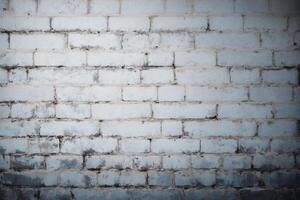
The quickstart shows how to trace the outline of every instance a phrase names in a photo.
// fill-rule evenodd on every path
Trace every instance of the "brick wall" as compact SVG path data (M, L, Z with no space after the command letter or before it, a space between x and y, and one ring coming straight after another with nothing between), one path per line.
M0 199L162 199L166 200L185 199L238 199L243 200L256 199L300 199L300 140L299 133L300 105L299 70L300 58L300 2L296 0L0 0L0 103Z

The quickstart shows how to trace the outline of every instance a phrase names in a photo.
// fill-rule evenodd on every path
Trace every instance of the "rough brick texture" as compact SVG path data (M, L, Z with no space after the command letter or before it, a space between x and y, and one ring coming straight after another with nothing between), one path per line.
M0 199L8 200L21 199L42 200L59 199L97 199L194 200L198 199L219 200L300 199L300 68L300 0L0 0Z

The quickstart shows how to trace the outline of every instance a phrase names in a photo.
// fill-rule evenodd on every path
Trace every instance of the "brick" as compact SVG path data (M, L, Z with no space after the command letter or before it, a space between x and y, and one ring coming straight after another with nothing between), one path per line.
M56 105L56 117L59 118L79 119L84 119L89 118L91 114L90 111L90 105L86 104L78 104L74 105L68 104L60 104Z
M300 99L300 88L296 88L298 87L294 88L294 101L298 101L299 103Z
M179 121L170 120L166 120L162 122L162 135L167 136L181 136L182 134L182 123Z
M253 159L253 166L255 169L270 170L281 168L289 169L294 167L294 158L293 156L285 155L255 155Z
M85 166L87 169L111 169L113 168L121 170L122 169L128 169L133 168L133 161L131 157L126 155L104 155L102 156L90 156L86 157L86 161Z
M29 151L29 153L34 154L43 154L58 153L59 151L59 140L56 138L33 138L28 141Z
M292 69L288 70L284 69L280 70L263 70L262 73L262 78L264 83L284 84L297 84L298 82L298 73L296 70Z
M105 0L91 0L90 3L90 14L105 15L114 15L119 14L120 5L120 1L116 0L107 1Z
M296 187L298 184L299 186L299 171L294 171L290 170L292 171L277 171L266 173L264 174L262 178L266 186L272 188L270 187L274 188L291 187L289 188Z
M275 118L299 118L300 112L300 108L298 104L279 104L275 106Z
M101 123L101 134L105 136L111 136L132 137L136 137L140 136L145 137L157 136L160 135L160 123L158 122L128 121L105 121Z
M180 86L172 85L168 85L170 86L162 86L158 87L158 100L161 101L182 101L184 100L185 92L184 87Z
M145 34L134 33L130 33L128 34L124 34L122 40L122 46L124 50L142 50L149 49L150 45L149 36Z
M288 120L278 120L274 121L266 121L262 123L259 127L258 132L260 136L268 137L285 136L296 136L298 130L296 121Z
M31 69L28 74L28 78L31 83L40 84L78 84L76 85L83 84L91 84L95 82L95 78L97 74L97 70L76 70L56 69Z
M127 186L137 186L144 185L146 182L146 174L145 172L131 171L123 171L119 172L115 171L110 170L112 171L102 171L98 176L98 185L101 186L112 186L116 185Z
M204 17L172 17L166 16L168 17L156 17L152 19L151 30L154 31L202 31L206 30L207 26L207 19ZM183 2L188 2L186 1L185 1Z
M211 186L215 184L216 182L216 177L215 172L211 171L194 171L190 172L184 171L180 171L182 172L176 172L175 175L175 185L179 187L191 187L200 186L204 187L207 186Z
M230 74L231 82L237 84L244 84L259 83L260 81L260 77L259 70L257 69L245 69L233 68L230 70Z
M209 18L210 30L221 31L232 31L230 30L241 31L243 28L243 20L241 16L237 16L236 15L232 16L210 16Z
M110 31L134 31L145 32L149 30L150 26L150 21L148 18L144 17L110 17L108 22Z
M239 152L244 153L263 153L268 151L269 149L269 139L256 138L246 139L247 138L243 139L243 138L239 140Z
M26 135L32 136L37 135L37 131L38 125L35 121L17 121L5 120L1 120L0 123L0 135L3 136L28 136Z
M220 166L220 157L215 155L202 155L198 156L192 156L191 159L192 168L197 169L208 169L219 168Z
M28 140L25 138L17 138L19 139L13 138L9 138L5 139L1 139L0 142L0 153L3 154L17 153L26 152L24 153L28 152Z
M190 157L186 156L174 155L170 156L165 156L162 158L162 162L163 164L162 168L167 169L176 169L174 170L183 169L187 169L189 168L191 164Z
M87 60L88 58L87 64L90 66L104 66L102 67L109 66L141 66L145 65L146 61L146 56L142 53L126 53L116 52L112 53L102 52L93 52L89 51L87 55Z
M250 97L249 97L251 101L260 102L287 102L292 100L292 88L290 87L254 87L250 88Z
M232 153L236 152L237 148L237 141L232 139L202 139L201 142L201 152L208 153Z
M206 190L208 189L204 189L200 190L189 190L185 192L186 198L189 199L196 199L198 198L203 199L207 199L211 198L215 200L220 199L236 199L239 194L238 195L237 191L230 189L212 189Z
M79 30L86 31L106 31L107 27L107 21L105 17L71 17L73 18L67 17L53 17L52 20L51 26L53 30L64 31L75 31ZM91 7L91 10L93 10L93 7Z
M77 0L69 2L70 1L64 0L41 0L43 1L39 2L38 13L40 14L53 16L54 15L81 15L86 14L87 10L87 0Z
M55 116L55 110L54 105L50 104L44 104L46 103L38 104L29 104L20 103L16 104L13 104L11 108L11 117L14 118L51 118Z
M10 160L9 156L5 156L3 155L0 159L0 169L1 171L5 171L9 169L10 167Z
M181 14L190 14L192 12L193 2L194 1L189 0L185 1L177 0L167 0L166 2L166 6L165 11L166 13Z
M273 139L271 142L271 152L284 153L295 152L299 151L299 144L300 142L298 138L288 138L286 139L280 138L276 139Z
M5 52L1 52L0 55L0 66L29 66L33 65L32 54L33 53L27 52L21 52L11 51L7 51Z
M7 118L10 116L10 107L6 105L0 105L0 119Z
M86 56L84 52L74 51L65 51L63 52L36 52L34 55L34 59L35 65L40 66L63 66L78 67L82 67L86 65Z
M157 153L190 153L199 152L200 146L200 141L196 140L188 139L156 139L151 141L151 148L152 152Z
M0 11L1 17L3 14L7 14L5 13L7 12L9 7L8 0L4 0L0 2Z
M17 86L9 86L0 88L0 94L1 92L0 101L34 101L32 102L41 101L50 101L54 100L54 91L53 87L47 86L26 86L18 85L20 86L15 85Z
M121 6L121 14L128 15L150 15L159 14L163 12L164 6L164 2L161 0L155 0L148 2L150 1L144 0L123 0Z
M195 0L194 3L194 12L202 14L203 13L220 14L224 14L233 13L233 7L234 9L233 1L231 0L227 0L220 2L217 0ZM217 5L219 6L216 6Z
M292 38L290 34L285 32L281 32L279 33L262 33L261 36L261 41L262 41L261 45L263 48L280 49L287 49L292 47Z
M238 33L222 33L209 32L205 33L202 33L196 34L195 38L195 42L196 48L213 48L220 49L225 48L229 49L240 48L255 48L259 47L259 44L258 35L251 33L242 33L244 34Z
M236 188L245 187L253 187L257 185L258 185L258 174L254 172L234 172L230 171L228 172L223 172L217 173L216 181L218 186L233 187L238 187Z
M80 154L87 153L95 152L98 153L110 153L115 151L117 146L117 140L113 138L74 138L76 139L68 140L64 140L61 147L61 152L64 153Z
M81 156L60 155L59 155L54 155L46 158L46 162L47 170L52 171L56 170L73 169L81 169L83 161Z
M287 19L286 17L274 16L246 16L244 20L244 28L245 30L264 31L270 31L268 30L277 31L286 30L287 28Z
M256 124L257 123L244 121L244 122L240 121L234 122L236 121L228 121L220 120L216 121L188 121L184 122L184 132L193 137L214 136L254 136L256 132Z
M281 52L275 52L275 56L274 54L275 60L275 65L278 66L298 66L300 62L299 55L299 51L283 51Z
M150 142L149 140L141 139L123 139L119 141L119 144L120 152L127 153L146 153L150 151Z
M92 105L91 109L92 111L92 118L95 119L122 119L143 118L147 118L151 116L151 109L149 104L136 103L134 104L96 104Z
M186 87L186 100L191 101L212 102L216 102L225 101L223 102L230 101L244 101L248 100L248 92L246 88L230 87Z
M161 167L161 160L160 156L136 156L133 160L134 167L140 170L156 169Z
M48 121L50 122L45 122L40 124L40 133L41 135L50 136L57 136L61 135L70 136L77 136L75 135L83 136L87 136L94 135L99 133L99 125L97 122L89 121L79 121L81 122L73 121Z
M272 118L273 114L272 111L272 107L267 105L244 104L234 104L228 105L230 104L224 105L226 104L220 104L218 110L218 117L221 118L241 118L245 119L256 118Z
M189 118L194 118L192 119L199 118L207 118L214 117L216 114L216 105L206 104L159 104L154 104L153 107L153 117L156 118L160 119L173 118L184 118L182 119Z
M27 80L27 70L25 69L19 69L21 68L17 69L19 68L10 70L8 75L9 77L9 82L16 84L21 83L25 83L29 82Z
M256 1L250 0L237 0L235 3L235 11L239 13L268 13L269 10L268 5L268 0L254 0Z
M300 17L295 16L291 16L289 19L289 31L298 31L300 30L300 26L299 19Z
M270 1L270 9L272 13L282 13L280 14L289 13L299 13L300 4L299 3L297 0L290 0L286 1L280 0L274 0Z
M50 22L49 18L45 17L19 17L7 16L1 18L0 29L8 31L45 31L50 30Z
M72 193L76 199L117 199L129 199L129 196L126 189L106 189L99 188L91 189L83 188L85 189L78 188L72 190Z
M173 53L169 52L159 51L151 51L153 52L149 52L148 57L148 65L151 66L172 66L173 62Z
M182 84L192 85L195 84L218 84L229 83L229 73L227 69L213 69L193 70L187 70L177 69L175 72L176 76L176 79L177 83Z
M103 84L120 85L120 84L131 85L135 84L140 83L140 72L137 70L125 70L121 69L123 70L99 70L98 74L99 78L99 82Z
M159 50L190 50L194 49L194 40L192 35L188 33L172 32L168 32L164 33L161 33L160 36L160 41L158 47Z
M218 60L218 61L217 65L224 66L231 66L235 67L238 66L253 67L272 66L272 56L271 52L265 51L254 51L256 52L250 51L222 51L217 54Z
M3 84L8 83L8 71L4 69L0 69L0 83Z
M133 196L133 199L144 199L146 200L157 199L161 198L167 200L178 200L183 198L183 194L182 191L174 189L161 190L157 189L152 189L140 190L136 189L130 191L131 196Z
M167 69L150 69L142 70L141 73L141 77L142 83L149 84L154 84L169 83L173 81L174 79L174 74L172 69L171 69L165 68Z
M42 188L40 192L40 196L41 198L46 200L55 199L67 199L72 198L71 195L71 193L69 189L57 188L52 189L52 188L50 189L46 188Z
M65 171L61 173L60 173L59 177L60 183L61 186L68 187L91 187L96 185L97 181L97 176L95 172L87 171Z
M169 172L150 171L148 171L148 179L149 185L154 186L171 186L173 181L173 174Z
M224 159L223 164L223 168L226 169L250 169L251 167L251 157L249 156L239 156L236 155L232 156L224 156L223 159Z
M7 49L9 47L8 38L8 34L0 34L0 48L3 49Z
M153 101L157 99L157 91L156 87L139 87L136 86L132 87L124 87L122 88L123 100L128 101Z
M13 169L17 171L20 170L24 170L41 169L45 169L45 165L44 158L43 156L16 156L11 160L10 165L12 170Z
M63 35L55 34L41 34L37 33L35 34L26 35L22 34L11 34L10 37L10 47L13 49L63 49L65 45L65 39Z
M32 0L12 0L9 2L10 6L10 10L13 14L18 15L31 15L35 14L36 6L36 1Z
M215 66L216 64L216 56L215 52L211 51L194 51L192 52L175 52L175 63L174 63L176 67L206 67Z

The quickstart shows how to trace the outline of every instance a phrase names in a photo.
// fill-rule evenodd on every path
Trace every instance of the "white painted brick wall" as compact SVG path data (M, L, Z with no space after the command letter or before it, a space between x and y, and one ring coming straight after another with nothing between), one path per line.
M299 186L300 140L299 136L300 106L299 68L300 64L300 2L296 0L0 0L0 195L2 199L180 199L235 199L239 200L254 199L297 199Z

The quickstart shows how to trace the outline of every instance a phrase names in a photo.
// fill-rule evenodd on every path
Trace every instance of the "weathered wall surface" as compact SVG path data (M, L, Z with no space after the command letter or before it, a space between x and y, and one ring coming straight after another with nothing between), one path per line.
M300 199L300 154L299 126L300 112L299 66L300 62L300 1L294 0L1 0L0 35L0 119L0 195L0 199L160 199L168 200L183 199Z

